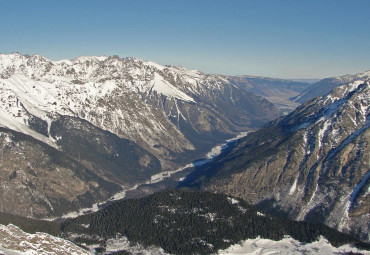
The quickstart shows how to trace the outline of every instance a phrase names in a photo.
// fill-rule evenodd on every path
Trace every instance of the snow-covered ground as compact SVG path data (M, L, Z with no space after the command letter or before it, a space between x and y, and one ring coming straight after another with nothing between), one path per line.
M362 254L366 255L370 254L370 251L360 250L349 245L344 245L337 248L333 246L323 237L316 241L311 243L304 244L288 236L279 241L275 241L267 239L258 238L254 239L248 239L238 244L233 245L224 250L220 250L216 255L272 255L276 254L293 255L298 255L302 254L309 255L320 255L343 254L349 252ZM118 237L107 240L106 254L113 252L122 250L129 251L131 254L136 255L140 254L147 255L153 254L160 255L170 255L162 249L158 247L149 247L145 248L138 244L131 244L127 238L123 236L116 236ZM88 246L93 250L95 245Z
M122 236L117 236L116 238L112 238L107 240L106 247L106 252L103 254L108 254L122 250L130 252L130 254L145 255L171 255L167 253L161 248L152 246L153 247L145 247L141 246L143 245L130 243L128 239L126 237ZM88 247L93 251L96 246L92 245Z
M0 225L0 254L11 255L18 255L22 254L31 255L55 255L59 254L80 255L96 254L94 248L99 247L96 245L88 245L90 251L85 250L68 241L48 234L42 233L29 234L23 231L19 228L11 224L7 225ZM324 237L320 237L320 239L312 243L304 244L286 235L286 237L279 241L275 241L267 239L258 238L254 239L248 239L241 243L233 245L226 249L218 252L217 255L259 255L288 254L292 255L299 254L309 254L318 255L343 254L349 252L370 255L369 251L360 250L349 245L344 245L337 248L332 246ZM122 250L127 251L134 255L142 254L143 255L149 255L153 254L160 255L170 255L159 247L144 247L139 244L133 244L124 236L118 236L115 238L108 239L106 243L106 254Z
M322 255L339 254L343 254L347 252L359 253L364 254L370 254L370 252L368 251L359 250L356 248L346 245L337 248L333 246L323 237L322 237L317 241L307 244L303 244L296 240L290 237L286 237L279 241L274 241L272 240L259 238L255 239L248 239L241 243L233 245L227 249L223 250L218 253L220 255L226 255L224 254L233 255L262 255L283 254L287 255L302 254L313 254Z
M30 234L25 232L16 226L11 224L7 225L0 225L0 254L13 255L47 255L67 254L70 255L87 255L91 253L83 249L69 241L44 233L40 233Z

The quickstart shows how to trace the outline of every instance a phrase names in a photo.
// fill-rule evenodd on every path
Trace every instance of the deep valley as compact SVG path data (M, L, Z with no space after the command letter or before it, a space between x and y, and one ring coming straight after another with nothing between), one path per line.
M368 253L370 209L369 202L370 169L369 92L370 72L325 79L313 83L253 76L229 76L204 73L177 66L165 66L136 58L102 57L80 57L70 60L53 61L36 54L32 56L13 53L8 55L0 54L0 226L0 252L7 254L45 254L48 248L60 254L219 254L240 249L255 252L264 246L277 250L291 249L293 254L325 249L330 253ZM45 243L36 249L32 243ZM22 240L32 240L19 245Z

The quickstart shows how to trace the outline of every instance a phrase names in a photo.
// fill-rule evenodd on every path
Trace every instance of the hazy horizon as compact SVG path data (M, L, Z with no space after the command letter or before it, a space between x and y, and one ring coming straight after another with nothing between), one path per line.
M347 1L297 1L291 0L275 1L271 0L259 1L212 1L208 0L198 1L115 1L45 1L28 1L17 0L13 1L2 1L2 7L0 11L0 28L3 35L0 44L0 52L6 54L17 52L31 55L36 53L53 60L70 59L85 55L118 55L122 57L132 56L166 65L177 65L211 74L238 75L249 75L287 79L316 79L364 72L370 69L370 35L367 31L370 24L368 12L370 8L370 1L363 0Z

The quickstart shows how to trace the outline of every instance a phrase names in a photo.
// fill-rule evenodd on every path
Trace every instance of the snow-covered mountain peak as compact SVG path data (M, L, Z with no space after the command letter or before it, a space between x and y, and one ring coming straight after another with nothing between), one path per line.
M12 53L10 54L0 54L0 66L2 69L10 66L14 66L19 67L19 65L25 61L26 61L27 57L22 55L18 53Z
M164 73L168 68L150 61L145 61L132 57L122 59L117 56L108 57L104 56L97 57L83 56L71 60L51 61L39 55L28 56L24 56L18 53L14 53L8 55L0 54L0 75L2 79L7 79L17 74L28 77L32 80L52 83L56 88L62 85L67 86L71 83L76 84L85 84L90 82L97 83L104 83L110 81L114 81L114 83L123 85L129 89L133 89L142 93L148 93L153 87L160 88L156 91L165 95L182 100L189 101L193 101L189 95L184 96L186 92L182 91L178 86L175 91L173 86ZM173 76L179 76L183 73L177 73L175 69L172 70ZM167 93L170 89L171 93ZM159 84L154 84L159 81Z
M181 74L182 75L186 76L190 78L190 77L194 79L200 79L203 77L207 77L207 75L198 70L194 69L188 69L184 67L180 66L165 66L167 67L169 71ZM222 76L217 76L220 77Z
M0 53L0 58L3 62L6 59L10 59L8 60L19 58L26 58L26 56L24 56L18 52L12 52L14 53L6 54Z
M333 79L346 82L348 83L354 81L362 79L369 79L370 77L370 70L362 73L358 73L353 75L349 74L335 77L329 78L327 79Z
M79 83L94 82L103 82L107 80L114 80L120 83L130 84L133 79L141 82L138 88L141 92L142 84L155 79L154 73L160 75L166 80L171 83L176 83L180 82L186 86L179 89L186 93L183 89L191 85L189 89L192 93L199 91L200 87L196 85L199 80L206 80L206 86L209 88L220 89L220 83L227 83L227 81L220 76L216 75L206 75L197 70L189 70L183 67L173 66L164 66L151 61L143 60L134 57L120 58L117 56L81 56L71 60L66 60L52 61L36 54L32 56L24 55L17 53L13 53L8 55L0 54L0 77L6 79L17 73L22 74L36 80L40 80L48 82L54 82L60 80L60 77L72 79ZM146 86L148 90L151 87ZM133 86L137 83L130 85Z
M367 71L366 71L363 73L358 74L359 78L361 78L368 79L370 76L370 70L369 70Z
M167 67L156 63L151 61L143 61L143 63L144 65L149 67L153 67L157 69L162 71L167 68Z
M108 57L104 56L106 55L103 55L99 56L80 56L76 58L73 59L72 62L78 62L95 61L103 61L107 59Z
M122 60L126 60L132 62L138 62L142 63L144 61L142 59L132 56L128 56L130 57L121 58Z
M172 90L169 85L179 79L184 75L191 76L199 79L198 75L194 75L190 72L185 72L185 68L180 72L176 69L169 70L168 68L150 61L144 61L135 57L121 58L114 56L107 57L105 56L83 56L70 60L51 61L39 55L28 56L24 56L18 53L14 53L8 55L0 54L0 78L7 79L16 74L27 76L33 80L37 80L52 83L65 81L69 83L82 84L90 82L97 83L102 83L113 80L116 83L143 93L148 93L153 85L152 82L159 81L158 76L162 76L163 81L167 79L168 89ZM183 95L177 96L173 93L169 94L164 93L165 96L171 96L178 99L184 99ZM176 76L174 81L169 81L167 75L171 71L172 77ZM183 88L176 88L182 93L186 93ZM159 84L163 89L163 83ZM156 92L166 91L162 90Z
M43 62L52 61L48 59L43 56L42 56L38 54L34 54L28 58L31 58L29 59L37 60L41 62Z
M90 121L102 128L115 132L115 129L122 130L122 125L118 121L113 128L105 126L103 121L92 121L96 118L103 118L103 113L121 108L123 98L127 98L125 104L132 104L141 98L150 98L155 96L153 93L177 100L194 103L195 101L183 88L170 79L162 72L163 67L152 62L145 62L136 58L130 58L122 59L117 56L107 57L79 57L73 60L51 61L38 55L24 56L18 53L8 55L0 54L0 125L30 135L51 145L55 146L53 139L41 135L29 128L30 121L35 117L50 124L56 115L63 115L79 117ZM131 116L138 114L134 108L113 115L134 122L138 125L129 124L125 133L137 133L148 132L140 129L141 120ZM158 133L158 137L165 137L167 130L158 124L153 124L150 128L152 133ZM142 105L145 109L145 118L152 119L154 109L149 105ZM184 140L185 146L189 146Z

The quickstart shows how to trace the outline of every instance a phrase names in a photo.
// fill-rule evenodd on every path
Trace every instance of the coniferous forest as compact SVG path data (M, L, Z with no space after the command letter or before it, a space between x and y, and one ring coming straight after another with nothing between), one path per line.
M288 235L304 243L315 241L322 235L334 246L351 243L366 249L366 244L359 242L348 235L341 233L322 224L305 222L297 222L271 216L259 211L242 200L219 194L204 192L196 192L185 189L157 193L144 198L127 200L116 202L97 212L72 219L65 220L59 223L33 220L17 217L12 217L2 214L0 224L14 223L27 231L41 231L67 238L80 245L98 244L97 253L105 251L105 243L107 239L125 236L133 244L139 244L145 247L153 246L160 247L166 252L173 254L211 254L247 239L253 239L258 237L275 240L280 240Z

